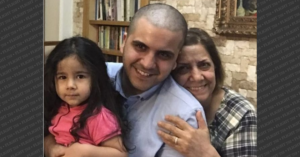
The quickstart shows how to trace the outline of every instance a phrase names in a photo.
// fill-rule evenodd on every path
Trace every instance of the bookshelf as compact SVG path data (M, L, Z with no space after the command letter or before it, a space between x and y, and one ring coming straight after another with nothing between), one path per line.
M121 0L83 0L83 31L82 33L83 37L84 37L88 38L97 43L103 51L105 55L107 61L118 62L122 62L122 55L119 50L120 40L121 33L123 28L129 27L130 22L127 18L126 10L123 12L125 17L124 16L124 20L118 20L118 19L113 21L109 20L97 20L96 18L97 6L96 1L100 2L101 1L106 2L117 3L121 1ZM110 45L108 46L102 46L99 41L100 40L101 32L100 34L100 29L106 28L108 27L112 28L117 30L115 31L118 32L117 39L114 41L118 41L116 46L112 49ZM140 7L144 6L148 4L150 0L138 0L139 6ZM122 0L123 4L126 8L127 4L127 1L136 1L134 0ZM108 38L102 39L104 38L101 38L104 42ZM117 9L117 12L121 10ZM105 19L103 16L101 19ZM98 7L101 8L103 7ZM106 15L101 15L104 16Z

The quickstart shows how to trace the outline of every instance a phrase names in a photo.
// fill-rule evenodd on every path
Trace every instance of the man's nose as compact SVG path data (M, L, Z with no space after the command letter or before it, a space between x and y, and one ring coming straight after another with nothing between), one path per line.
M141 63L143 67L143 68L148 69L152 69L156 67L156 63L155 54L150 52L148 54L144 56Z

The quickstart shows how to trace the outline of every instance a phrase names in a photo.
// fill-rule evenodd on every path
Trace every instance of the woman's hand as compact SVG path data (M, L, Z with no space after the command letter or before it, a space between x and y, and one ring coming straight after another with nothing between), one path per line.
M180 118L175 116L169 116L169 115L165 117L165 120L172 123L172 124L165 122L160 122L159 121L158 126L168 131L170 134L167 133L159 130L158 134L166 144L173 148L179 152L186 157L210 157L219 156L219 155L215 149L211 144L210 140L209 131L203 118L200 111L196 112L196 116L198 123L199 128L195 129L192 127L186 122Z

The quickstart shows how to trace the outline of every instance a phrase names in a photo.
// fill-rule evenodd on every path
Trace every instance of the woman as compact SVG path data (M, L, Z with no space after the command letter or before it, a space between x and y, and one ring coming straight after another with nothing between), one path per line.
M166 116L166 120L174 124L163 122L159 122L158 126L170 132L157 131L164 142L178 151L186 157L215 156L229 157L242 156L257 156L257 144L256 140L257 128L257 121L256 112L252 104L243 97L235 92L223 86L224 76L224 72L218 52L214 43L210 36L203 30L196 28L190 28L188 32L185 45L177 61L178 65L172 74L175 80L194 95L200 102L203 106L206 114L207 126L198 111L197 116L199 128L195 129L179 118L174 116Z

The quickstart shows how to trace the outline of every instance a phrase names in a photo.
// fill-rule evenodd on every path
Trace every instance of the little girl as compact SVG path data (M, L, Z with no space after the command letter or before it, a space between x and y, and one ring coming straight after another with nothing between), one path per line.
M81 144L90 144L101 147L100 151L109 156L108 152L112 152L116 156L127 156L126 147L124 143L126 132L126 128L121 119L122 109L122 100L111 84L109 77L107 73L107 69L102 51L93 41L82 37L72 37L61 41L48 56L45 66L44 75L44 87L45 123L50 122L48 129L50 133L54 136L57 143L67 147L73 143L77 142ZM111 149L106 152L105 149ZM111 151L113 147L115 151Z

